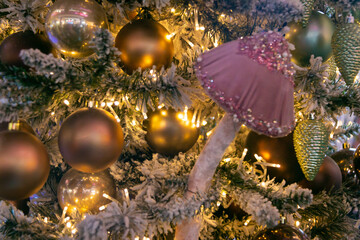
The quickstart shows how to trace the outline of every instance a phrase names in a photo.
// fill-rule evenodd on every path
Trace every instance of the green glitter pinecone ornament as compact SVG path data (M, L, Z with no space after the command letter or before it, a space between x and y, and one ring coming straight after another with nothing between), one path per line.
M314 8L314 0L301 0L301 1L303 5L303 15L302 24L304 28L307 26L310 18L310 16Z
M360 23L347 23L343 25L338 27L335 31L332 38L332 43L333 53L335 57L335 61L343 78L348 85L352 84L360 69Z
M294 134L294 144L297 158L303 172L307 180L312 181L316 176L323 161L328 144L329 139L329 135L324 124L321 121L309 119L310 120L305 120L299 123L295 129Z

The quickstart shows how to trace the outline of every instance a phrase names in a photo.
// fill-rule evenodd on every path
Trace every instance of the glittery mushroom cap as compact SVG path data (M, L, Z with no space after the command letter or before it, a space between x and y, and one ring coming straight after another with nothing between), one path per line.
M287 42L280 33L270 32L261 33L226 43L203 54L199 57L198 62L195 67L199 79L203 87L211 98L224 109L250 128L259 133L274 137L286 136L294 129L294 120L293 77L294 72L291 60L291 55L289 51L289 46Z

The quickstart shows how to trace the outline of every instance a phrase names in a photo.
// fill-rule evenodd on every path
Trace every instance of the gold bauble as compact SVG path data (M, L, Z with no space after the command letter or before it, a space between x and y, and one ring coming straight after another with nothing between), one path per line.
M155 64L157 70L160 70L164 66L165 68L170 66L174 52L174 46L169 32L160 24L153 20L145 19L136 20L124 26L120 31L115 40L115 45L121 53L120 57L121 59L121 67L126 73L131 74L139 68L143 70L152 68Z
M18 131L4 131L0 133L0 198L8 200L19 200L27 198L40 190L46 181L50 170L50 165L48 155L46 149L39 139L38 139L33 135L26 132Z
M114 117L108 112L104 110L96 108L84 108L75 112L65 119L61 126L58 139L59 147L61 153L64 158L64 161L77 170L84 172L97 172L106 169L118 159L122 150L124 141L122 129L120 125Z
M295 50L291 51L292 57L292 61L296 64L300 66L309 66L310 62L309 61L312 54L316 57L322 57L324 63L331 55L332 51L331 43L331 39L335 29L334 25L330 19L324 14L319 12L314 11L310 16L309 20L308 25L304 28L301 23L293 23L289 24L290 30L285 36L287 40L295 46Z
M199 136L199 130L192 121L192 113L188 111L186 115L184 112L177 112L172 109L167 110L159 110L155 112L149 114L148 124L145 124L147 128L146 140L149 145L155 152L166 155L172 156L177 154L181 152L185 152L189 150L196 142Z
M0 123L0 132L10 130L16 130L26 132L36 136L36 135L33 129L32 128L26 121L22 120L17 120L19 121L9 121L11 122L5 121Z
M94 36L95 31L101 28L107 29L108 25L105 10L95 0L57 0L51 8L46 19L45 28L49 39L54 46L64 55L76 58L86 57L92 54L93 50L90 48L89 43Z
M98 212L100 207L109 203L110 203L110 200L104 197L103 194L107 194L108 196L115 197L116 187L113 179L107 170L101 172L95 173L86 173L80 172L74 169L70 169L69 171L65 173L60 182L58 188L57 195L59 203L62 208L67 207L70 213L76 210L82 213L90 212Z
M300 229L298 229L290 225L280 224L273 228L267 228L259 232L254 238L254 240L305 240L310 240L310 238Z

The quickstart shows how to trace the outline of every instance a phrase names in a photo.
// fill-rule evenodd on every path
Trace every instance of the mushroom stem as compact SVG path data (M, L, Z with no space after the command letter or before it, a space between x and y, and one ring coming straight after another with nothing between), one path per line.
M233 140L241 125L239 122L235 122L233 117L231 114L227 113L220 122L203 149L188 178L188 188L184 198L189 199L197 193L202 193L206 192L210 185L216 169L220 162L227 148ZM182 220L184 221L177 225L175 237L176 240L198 240L201 226L201 223L195 218Z

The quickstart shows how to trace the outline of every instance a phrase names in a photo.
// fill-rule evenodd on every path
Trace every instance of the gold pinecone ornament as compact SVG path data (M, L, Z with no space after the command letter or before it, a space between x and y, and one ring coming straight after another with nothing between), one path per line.
M314 0L301 0L301 1L303 5L303 15L302 24L304 28L307 26L310 18L310 16L314 8Z
M332 38L332 45L335 61L345 81L348 85L353 84L354 80L358 73L360 69L360 24L352 22L353 23L347 23L343 25L338 27L335 31Z
M297 158L303 172L307 180L312 181L316 176L323 161L328 144L329 139L329 135L325 126L322 122L317 120L309 119L310 120L305 120L299 123L295 129L294 134L294 145L296 153Z

